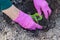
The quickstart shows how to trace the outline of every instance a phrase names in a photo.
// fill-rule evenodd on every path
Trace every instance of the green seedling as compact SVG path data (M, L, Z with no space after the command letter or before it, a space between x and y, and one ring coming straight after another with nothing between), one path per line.
M43 17L38 15L38 13L36 13L30 16L38 23L38 21L43 19ZM38 17L38 18L37 19L37 17Z

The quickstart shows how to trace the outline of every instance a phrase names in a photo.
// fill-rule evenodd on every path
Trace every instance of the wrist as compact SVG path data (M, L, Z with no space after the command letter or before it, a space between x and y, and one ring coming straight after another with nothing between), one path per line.
M2 12L3 12L13 20L18 16L20 10L18 9L13 5L11 7L5 10L2 10Z

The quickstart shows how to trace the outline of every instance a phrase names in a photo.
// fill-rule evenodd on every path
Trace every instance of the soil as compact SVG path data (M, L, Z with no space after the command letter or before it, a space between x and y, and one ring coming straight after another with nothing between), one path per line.
M52 13L50 17L49 16L49 20L46 20L44 17L42 21L39 21L39 24L44 26L45 28L42 30L38 30L32 31L26 30L22 28L16 23L12 22L13 21L9 18L7 17L9 16L7 16L1 12L0 13L0 36L1 34L0 39L3 40L60 40L60 20L59 22L60 18L60 13L59 15L60 11L60 0L47 0L47 3L48 1L50 8L51 6L52 12ZM36 9L34 8L32 0L11 0L14 5L21 10L29 14L32 14L36 12Z

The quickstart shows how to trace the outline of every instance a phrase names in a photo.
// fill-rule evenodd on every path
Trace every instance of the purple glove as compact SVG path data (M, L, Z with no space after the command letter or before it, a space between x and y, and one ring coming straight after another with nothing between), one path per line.
M32 18L30 18L32 17L27 14L21 11L20 10L19 15L15 20L12 21L14 21L21 25L23 28L31 30L35 30L37 28L38 29L42 29L42 26L34 22Z
M51 13L51 9L49 7L47 2L45 1L47 0L33 0L34 4L35 7L39 15L43 14L42 13L41 11L43 11L44 14L46 19L48 19L48 18Z

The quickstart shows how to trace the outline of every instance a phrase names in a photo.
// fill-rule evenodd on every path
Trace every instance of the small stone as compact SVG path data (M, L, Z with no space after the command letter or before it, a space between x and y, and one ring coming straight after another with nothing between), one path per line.
M47 38L51 38L54 34L52 31L52 29L51 29L46 33L47 37Z
M3 20L3 22L6 22L6 20Z
M57 39L60 40L60 38Z
M54 35L52 39L54 40L57 40L57 37L55 36Z
M53 33L59 37L60 35L60 30L55 28L53 29Z
M8 40L10 39L5 39Z
M7 32L4 32L4 35L7 35Z

